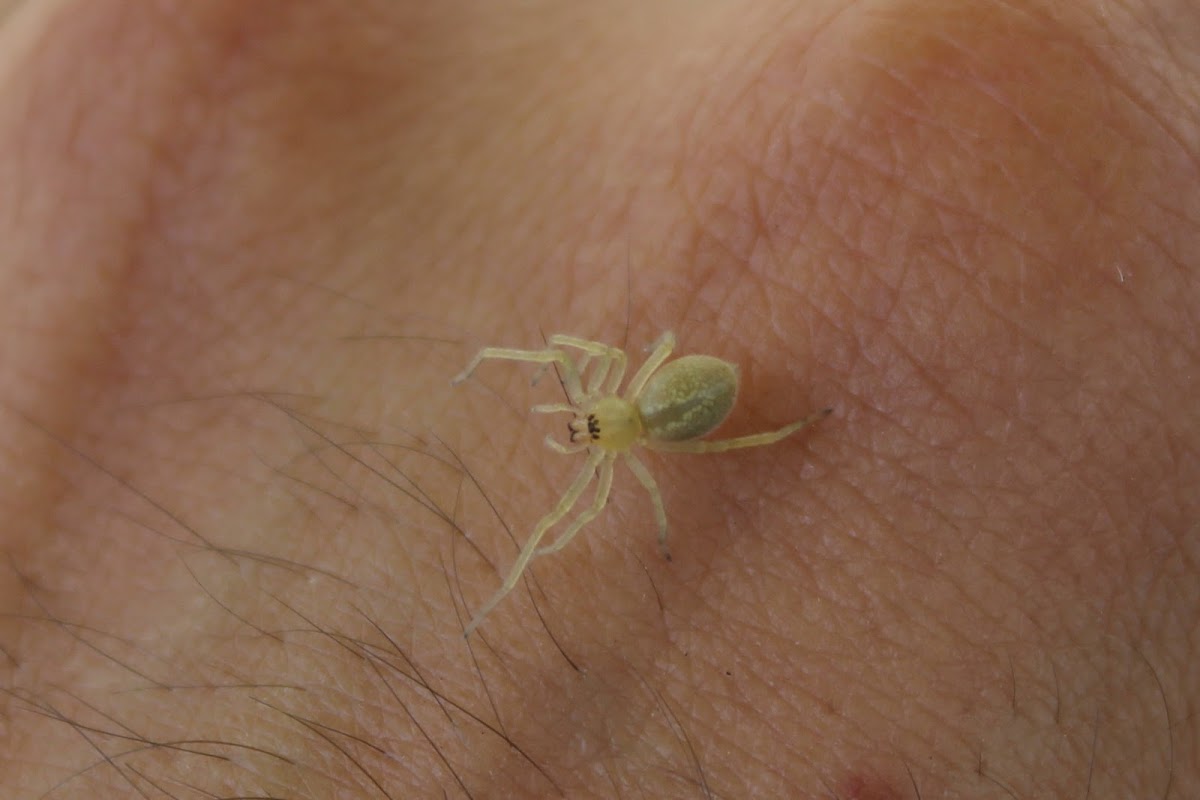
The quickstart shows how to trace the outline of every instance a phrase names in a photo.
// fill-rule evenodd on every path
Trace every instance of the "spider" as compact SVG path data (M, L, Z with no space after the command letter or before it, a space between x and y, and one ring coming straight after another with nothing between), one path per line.
M652 475L633 451L635 444L654 450L679 453L710 453L773 444L832 413L828 407L777 430L719 440L698 439L720 426L735 404L739 379L736 365L709 355L687 355L666 363L677 342L670 330L660 336L622 394L617 394L627 368L627 355L622 349L569 335L552 335L543 350L528 350L488 347L481 350L464 370L451 381L454 386L466 380L485 359L541 363L538 377L553 365L558 371L569 402L533 406L533 413L572 413L568 445L546 436L545 445L561 454L588 453L587 460L556 506L539 521L500 588L467 625L463 636L469 636L517 583L532 559L561 550L604 509L612 486L615 462L620 456L651 497L658 530L658 544L665 559L671 560L666 544L668 527L663 501ZM551 544L538 547L546 533L569 513L593 479L598 481L592 505L580 513ZM584 385L583 372L594 361L594 369ZM567 347L582 352L577 363L567 351Z

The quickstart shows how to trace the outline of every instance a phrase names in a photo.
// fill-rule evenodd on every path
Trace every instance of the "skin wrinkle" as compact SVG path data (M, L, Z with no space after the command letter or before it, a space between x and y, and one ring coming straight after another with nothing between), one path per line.
M904 195L928 204L948 214L961 218L965 214L970 214L966 221L977 236L993 234L1011 242L1027 255L1035 257L1041 264L1052 265L1056 262L1047 254L1029 250L1027 245L1011 237L1003 228L1002 223L980 216L974 208L964 209L959 201L945 198L946 192L943 188L936 194L920 191L919 187L908 185L904 189ZM857 168L867 167L873 169L882 178L893 180L899 177L883 171L863 159L846 155L847 161ZM876 265L881 268L875 274L887 274L888 266L884 261ZM961 264L961 261L947 260L945 265ZM848 247L854 246L850 241L838 242ZM926 238L935 239L931 234Z
M1149 101L1139 90L1105 59L1101 53L1093 51L1085 47L1080 47L1080 52L1091 57L1092 63L1105 80L1107 86L1114 86L1144 115L1153 120L1171 139L1179 148L1179 152L1183 155L1195 153L1200 141L1195 132L1196 128L1195 124L1200 118L1193 113L1190 120L1183 120L1192 122L1193 133L1190 137L1184 133L1184 129L1170 124L1159 112L1155 111L1155 104ZM1175 107L1183 114L1196 107L1194 103L1178 103ZM1146 61L1125 62L1122 66L1146 67ZM1120 48L1121 37L1114 35L1110 41ZM1154 52L1164 43L1160 41L1146 51ZM1193 169L1200 167L1200 162L1193 157L1191 160ZM1184 41L1169 36L1168 48L1171 42ZM1105 20L1098 16L1096 21L1102 25ZM1160 72L1155 72L1156 77L1162 77Z
M94 241L93 258L102 271L79 279L70 295L52 298L46 289L53 284L55 274L46 268L21 270L20 274L32 280L18 281L10 296L23 301L12 312L22 318L52 318L65 306L74 311L62 316L69 326L59 326L57 333L77 332L76 341L52 334L47 324L46 335L37 338L39 345L23 353L14 352L3 361L14 366L20 376L15 393L9 396L7 417L30 418L22 397L35 397L39 388L51 402L38 403L36 423L69 437L73 431L70 421L92 393L88 391L58 391L55 376L73 373L98 376L95 364L105 362L106 350L100 343L103 338L85 333L84 328L103 333L112 323L104 313L105 301L115 293L106 285L105 276L121 284L123 265L136 259L123 244L112 248L101 243L100 226L78 226L72 232L71 241ZM141 208L136 178L143 160L134 148L113 149L104 164L95 164L88 154L104 127L103 121L85 130L79 108L80 98L72 93L57 96L54 104L47 103L48 92L38 83L17 90L19 110L35 114L54 113L61 122L62 135L50 137L15 136L22 163L34 165L66 156L76 168L73 179L90 198L113 205L113 220L119 228L127 228L138 215L121 196L106 191L113 178L127 170L135 176L130 193L134 209ZM27 219L53 195L54 181L26 182L38 189L23 195L17 212ZM61 453L45 461L45 475L53 474ZM45 499L66 488L66 483L54 488L46 487ZM17 452L34 452L43 448L34 445L18 447ZM10 545L19 548L23 545L9 536ZM119 103L123 95L114 91L114 100ZM49 528L51 519L41 520Z
M821 594L825 595L829 596L827 595L837 596L838 592L822 591L821 590Z
M554 712L541 716L544 704L554 704L565 705L569 708L576 708L571 702L576 698L569 689L564 692L564 687L570 687L570 679L575 677L569 673L565 679L560 680L549 690L540 693L533 707L516 711L516 715L522 718L515 728L519 734L532 735L533 730L541 721L558 722L557 726L551 726L550 729L557 733L561 730L578 730L578 728L572 728L570 723L577 721L566 718L566 711L561 721L554 718ZM533 652L533 658L529 654L524 641L514 633L511 640L506 647L506 651L502 657L490 664L490 670L503 669L511 667L515 686L521 686L524 681L537 681L543 678L548 673L559 674L553 670L565 670L558 654L554 654L554 662L558 667L547 668L542 673L537 669L525 670L526 664L520 663L525 658L536 664L545 664L545 661L538 661L541 652ZM704 746L704 739L709 739L709 734L703 732L703 723L699 714L690 716L685 722L685 727L694 738L700 739L701 762L704 766L704 774L708 775L710 780L717 788L723 785L714 780L713 776L724 775L729 775L736 770L731 763L726 762L724 766L712 763L714 759L721 760L713 745ZM665 616L673 616L674 620L673 625L679 625L682 619L685 626L689 614L695 613L684 604L681 609L679 605L680 591L672 586L672 577L662 572L662 581L665 591L665 607L673 610L673 614L669 613ZM823 446L829 447L828 463L840 464L842 473L850 479L861 474L857 463L852 470L845 462L845 457L854 451L850 445L839 450L833 450L837 447L836 440L828 439L823 440ZM574 636L569 632L564 638L573 651L581 648L584 652L576 652L576 656L580 662L595 669L597 665L601 668L614 666L595 656L595 651L589 649L587 644L580 645L578 638L578 631L574 631ZM709 474L719 470L714 466L707 469L700 465L693 467L689 464L676 468L672 468L674 474L676 486L694 471L701 488L692 487L691 491L703 491L703 487L709 479ZM588 588L600 584L602 588L609 589L615 587L619 589L619 585L623 580L622 573L607 568L617 566L610 563L602 565L587 564L586 569L600 575L607 575L612 583L588 583ZM569 611L572 607L580 609L588 609L587 599L583 599L581 603L573 601L552 607L551 624L562 625L563 620L569 619ZM600 700L596 698L590 708L577 709L578 715L591 721L597 729L602 729L599 722L604 719L599 710L601 706ZM874 703L876 707L888 708L888 693L881 690L888 685L881 679L877 679L877 683L867 686L876 692ZM608 647L624 653L627 658L630 652L637 656L637 649L629 646L631 640L613 637L607 639ZM814 697L820 697L823 689L826 694L836 692L835 688L831 688L840 682L841 675L835 673L828 676L829 686L813 686ZM779 461L772 460L758 463L745 462L747 469L755 469L757 475L757 470L766 467L763 471L762 475L770 475ZM761 264L755 259L762 259L764 254L768 254L772 248L752 245L746 252L750 254L749 260L751 264ZM527 504L531 507L535 507L543 499L542 492L531 491L524 493L529 497L522 497L519 505ZM524 617L514 613L510 613L503 629L504 636L509 636L509 632L525 622L517 622ZM854 733L865 736L870 740L870 736L875 735L869 727L861 723L851 720L850 729ZM808 446L822 447L821 440L806 446L790 458L797 458L797 463L803 463L809 459ZM543 760L557 757L556 747L542 747L536 750L536 757ZM780 658L776 656L763 666L775 673L772 680L779 680L781 673L779 667ZM821 485L814 487L822 495L812 505L819 507L828 507L827 497L829 493L824 490ZM892 411L893 419L906 420L905 414L901 412L902 406L894 401L888 408ZM780 346L772 351L791 351L797 350L787 340L787 337L780 337L781 342L771 342ZM694 546L697 551L703 553L706 548L713 552L713 539L707 543L703 541L696 542ZM839 436L843 439L851 439L857 435L855 428L847 425ZM697 311L702 313L701 318L709 318L714 312L714 306L697 306ZM680 758L677 763L674 759L670 764L672 768L684 771L688 766L688 759ZM497 763L490 759L495 754L481 749L480 754L481 762L489 765ZM965 727L957 730L951 734L957 733L968 745L971 732L970 728ZM524 772L524 768L504 772L504 775L509 776L515 781L519 781ZM913 462L906 463L905 457L893 458L892 468L905 468ZM588 742L588 736L592 734L592 728L583 725L583 733L578 734L577 741ZM667 651L662 661L669 666L678 663L678 660L671 651ZM798 774L792 767L792 771L781 771L780 784L784 783ZM577 576L580 567L577 560L573 572L568 564L562 574L569 577ZM610 695L607 699L611 701L613 697L622 697L622 686L617 681ZM911 446L918 447L924 445L923 440L908 431ZM662 732L666 741L672 741L679 749L679 742L677 736L673 736L665 728ZM625 717L625 722L634 723L637 719L637 712L631 709ZM715 608L709 613L713 616L715 624L719 626L724 624L716 613L720 612L720 608ZM717 295L719 300L720 275L714 271L709 274L715 276L713 285L718 291ZM388 708L385 701L380 703L377 697L372 702L372 708L381 709ZM827 306L829 317L838 318L838 306ZM676 690L682 692L688 690L690 684L680 680ZM822 303L830 303L826 296L819 300L809 301L812 306L822 306ZM557 564L553 569L547 569L547 577L559 575L559 568ZM726 628L725 632L730 642L736 644L737 638L727 635L733 632L733 628ZM760 369L766 368L773 369L776 367L769 366L769 359L761 359ZM529 783L530 787L536 786L537 790L546 790L546 783ZM415 595L418 600L425 603L431 602L419 591ZM863 385L869 385L871 376L868 372L859 383ZM727 312L738 313L738 306L732 305L724 307ZM812 348L817 357L820 357L821 349L819 341ZM655 609L648 615L655 619L665 615ZM355 503L362 505L370 504L370 498L365 498L360 500L355 498ZM767 258L768 266L781 266L778 260ZM539 463L547 463L547 469L560 469L557 464L545 462L535 462ZM769 515L763 515L763 528L773 518ZM883 506L872 506L872 510L880 512L883 519ZM522 435L524 441L527 433L516 429L512 435ZM335 531L339 534L347 534L353 532L349 528ZM873 450L863 448L866 456L876 455ZM720 468L732 472L738 468L733 465ZM882 431L877 426L874 432L869 431L867 435L877 435ZM772 284L781 291L786 289L786 284ZM813 755L820 758L822 751L814 747ZM525 213L534 210L534 204L527 204ZM936 711L930 703L930 715L936 717ZM881 426L880 421L868 421L869 425ZM900 613L902 609L898 605L892 614L896 615ZM558 593L559 599L571 599L562 593ZM704 648L702 646L696 649L697 654L703 654ZM926 789L930 796L937 796L932 789ZM802 714L807 709L797 708L797 714ZM888 714L880 714L884 721L888 720ZM817 734L826 734L828 730L817 730ZM703 639L697 636L697 644L703 644ZM487 672L487 678L492 680L493 672ZM488 448L485 452L491 455L495 451ZM604 608L605 617L610 613L610 609ZM322 651L314 650L316 656L322 655ZM354 691L350 690L346 696L354 696ZM686 291L680 291L679 295L686 297ZM677 497L685 497L684 492L679 492ZM511 396L522 397L519 393L514 392ZM628 610L628 608L618 608L613 611ZM784 650L782 654L786 659L788 651ZM971 750L971 747L963 746L962 750ZM818 674L815 679L822 680L822 675ZM536 300L532 299L529 307L533 306ZM900 603L900 599L894 599L892 603ZM1007 660L1003 662L1003 666L1007 668L1008 664ZM415 732L409 731L413 733L412 740L416 740ZM383 558L383 554L378 554L375 558ZM866 397L870 396L870 392L863 392ZM682 280L676 285L686 285ZM912 360L912 355L902 356ZM515 390L520 384L520 380L514 386ZM712 253L707 253L706 258L712 257ZM711 639L707 646L714 646ZM497 481L503 479L503 475L499 475ZM689 511L685 509L684 516L688 515ZM911 543L906 541L906 545L912 547ZM820 369L816 369L815 373L820 374ZM300 233L300 229L296 227L296 233ZM854 419L849 414L846 419ZM859 441L869 441L869 439L859 439ZM420 625L420 622L413 622L414 625ZM319 658L314 658L314 661L320 662ZM884 342L889 348L891 343ZM613 656L613 660L617 661L617 656ZM505 258L504 253L498 258ZM404 583L397 580L397 585ZM649 651L654 653L658 648ZM658 569L658 565L654 565L654 569ZM659 678L659 674L655 674L655 678ZM780 308L784 307L781 300ZM747 217L742 217L744 223ZM653 793L653 787L648 790ZM909 415L906 419L913 419ZM497 750L504 750L501 746ZM783 463L792 463L790 460ZM408 621L401 624L407 625ZM1008 776L1003 776L1006 781ZM516 200L520 203L520 197ZM481 201L481 205L487 205ZM853 323L850 327L853 331ZM810 347L806 343L805 348ZM529 625L535 628L537 625ZM604 636L608 636L607 630ZM499 632L496 638L500 638ZM1089 737L1088 742L1093 741ZM348 782L343 786L349 786ZM835 485L833 489L839 488ZM847 764L851 762L848 758ZM439 399L445 396L438 396ZM769 263L774 260L774 264ZM670 488L665 490L670 492ZM359 540L363 540L360 535ZM608 575L611 571L613 575ZM330 649L336 651L337 648Z

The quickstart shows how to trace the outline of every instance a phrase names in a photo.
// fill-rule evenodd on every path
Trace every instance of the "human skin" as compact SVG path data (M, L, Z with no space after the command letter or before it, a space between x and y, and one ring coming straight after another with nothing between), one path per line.
M1 795L8 797L443 797L1186 798L1200 796L1197 641L1200 600L1199 315L1200 13L1191 2L557 3L151 3L81 0L20 6L0 28L0 378ZM538 517L555 504L580 463L540 446L565 421L525 411L562 398L553 379L531 388L532 367L490 362L458 388L448 382L480 345L537 347L545 331L625 344L633 361L667 328L686 352L707 352L741 364L741 399L721 436L773 429L827 405L835 413L808 431L771 447L713 455L645 455L670 515L673 562L660 559L646 493L622 470L606 511L560 554L541 560L469 640L461 629L494 591Z

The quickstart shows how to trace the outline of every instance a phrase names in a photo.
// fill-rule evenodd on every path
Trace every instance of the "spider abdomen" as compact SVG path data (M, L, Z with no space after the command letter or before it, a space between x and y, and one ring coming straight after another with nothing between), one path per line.
M688 355L667 363L654 373L637 398L636 403L647 438L664 442L689 440L705 435L718 427L730 413L736 400L738 385L738 374L735 365L715 357L706 355Z

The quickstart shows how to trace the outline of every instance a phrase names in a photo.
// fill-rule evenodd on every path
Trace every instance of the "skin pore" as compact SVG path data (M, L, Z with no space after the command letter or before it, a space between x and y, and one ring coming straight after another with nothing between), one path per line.
M1200 14L1190 2L602 2L146 2L46 0L16 7L0 26L0 605L0 796L20 798L801 797L873 800L951 798L1184 798L1200 796L1196 653L1200 610L1200 353L1195 253L1200 252ZM528 413L529 405L562 401L560 387L515 364L488 364L458 388L448 383L481 345L533 348L558 331L626 347L633 361L668 328L684 353L708 353L740 365L740 400L721 437L775 428L829 405L835 413L807 432L770 447L714 455L640 454L663 491L674 561L659 557L652 507L631 475L619 475L606 511L565 550L541 561L468 640L461 631L580 464L540 445L562 421Z

